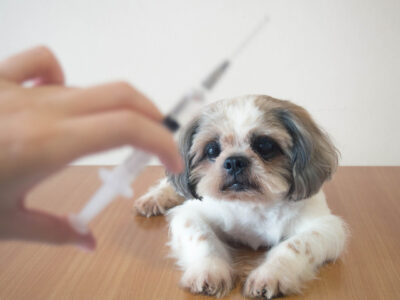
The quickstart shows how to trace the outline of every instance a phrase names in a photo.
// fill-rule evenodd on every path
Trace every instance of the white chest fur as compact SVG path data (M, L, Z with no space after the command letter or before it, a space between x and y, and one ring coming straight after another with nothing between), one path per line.
M238 201L225 201L217 200L205 197L202 201L196 200L191 200L187 201L181 206L173 209L173 214L177 217L183 213L186 217L190 216L193 218L200 217L206 221L212 227L215 232L220 233L231 239L248 245L254 249L264 246L271 246L276 244L286 235L287 231L304 205L304 202L285 202L263 204L257 203Z

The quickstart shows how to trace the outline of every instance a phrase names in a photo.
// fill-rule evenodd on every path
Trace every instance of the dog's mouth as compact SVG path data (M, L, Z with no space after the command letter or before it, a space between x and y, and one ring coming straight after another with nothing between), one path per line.
M247 180L241 180L237 178L232 178L232 179L224 183L221 189L222 191L226 191L243 192L250 190L258 190L258 186L255 184Z

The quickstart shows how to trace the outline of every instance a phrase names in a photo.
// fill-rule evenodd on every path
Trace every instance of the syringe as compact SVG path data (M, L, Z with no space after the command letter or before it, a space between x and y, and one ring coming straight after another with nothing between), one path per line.
M130 156L121 164L111 170L100 168L99 175L104 184L100 187L78 214L69 216L69 222L74 229L83 234L88 233L88 225L106 206L110 204L115 197L120 196L131 198L133 195L131 184L153 157L152 154L136 149L134 149ZM177 131L182 123L182 118L187 115L192 111L196 111L204 104L207 93L211 91L222 77L230 65L232 60L239 54L250 41L261 29L265 24L268 18L264 18L260 24L249 34L235 50L229 59L226 59L213 70L198 87L190 90L181 98L164 120L163 123L169 130L173 132Z

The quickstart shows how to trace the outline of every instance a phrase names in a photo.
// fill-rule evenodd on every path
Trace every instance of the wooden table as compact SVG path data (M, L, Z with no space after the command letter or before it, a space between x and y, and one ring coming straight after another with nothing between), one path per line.
M0 299L213 299L205 296L194 296L178 288L180 273L174 266L174 262L166 257L168 250L165 244L167 240L166 224L163 217L145 218L133 215L131 208L133 201L120 199L116 201L93 222L92 226L94 233L98 240L98 249L93 253L86 253L69 246L62 247L16 242L0 242ZM293 296L284 299L336 299L400 299L400 167L340 167L333 181L324 186L330 206L335 213L342 216L349 223L352 234L351 241L342 260L322 267L319 278L310 283L303 296ZM96 189L100 183L97 177L97 168L74 166L66 169L52 178L32 192L27 200L30 207L42 207L59 214L77 211ZM141 195L155 180L164 174L161 167L150 167L135 182L136 195ZM227 298L232 299L244 299L238 286Z

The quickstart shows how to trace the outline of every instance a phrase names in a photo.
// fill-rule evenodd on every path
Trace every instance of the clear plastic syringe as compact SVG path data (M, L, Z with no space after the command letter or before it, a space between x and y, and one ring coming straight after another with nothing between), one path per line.
M99 175L103 182L101 186L78 214L69 216L69 221L72 227L80 233L84 234L89 232L88 225L106 206L110 204L115 197L120 196L131 198L133 195L131 184L153 157L153 155L135 148L128 158L121 164L111 170L101 168L99 171ZM205 102L207 94L216 84L221 78L228 68L233 58L235 58L266 23L267 19L265 17L260 24L242 41L233 53L230 59L226 59L213 70L198 87L191 90L184 95L164 120L163 123L167 128L173 132L178 130L185 116L193 115L189 112L198 111Z
M131 198L133 195L131 184L153 157L152 154L134 148L132 152L124 162L111 170L100 168L99 175L104 184L100 187L78 214L69 216L69 221L75 230L83 234L88 233L88 225L92 219L96 217L115 197L120 196ZM229 66L229 61L225 61L215 69L204 81L198 88L194 88L185 94L164 120L163 123L170 131L174 132L178 130L181 119L187 115L191 115L187 111L198 111L205 101L206 93L213 88L218 81Z

